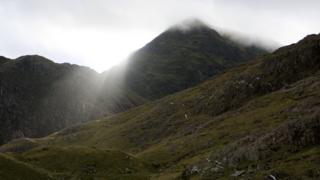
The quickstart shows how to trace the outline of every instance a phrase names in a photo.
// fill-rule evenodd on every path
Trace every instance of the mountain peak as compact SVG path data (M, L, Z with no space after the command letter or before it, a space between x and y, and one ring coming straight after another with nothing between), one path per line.
M171 30L176 31L174 30L186 31L199 30L208 29L212 30L212 28L207 24L201 20L196 18L190 18L192 19L187 19L180 22L174 25L169 28L169 32Z
M189 19L169 28L131 56L129 60L129 67L126 78L126 81L131 88L141 96L151 100L156 99L175 92L182 90L200 83L214 75L220 73L226 69L233 66L253 59L261 54L265 54L264 50L256 48L248 48L237 44L223 37L217 32L201 21L197 19Z
M310 42L319 41L320 39L320 34L311 34L307 36L298 42Z
M18 60L50 60L42 56L38 55L34 54L36 55L27 55L21 56L15 59Z
M3 56L0 56L0 64L4 63L10 60L10 59Z
M41 65L54 64L54 62L42 56L38 55L23 55L25 56L21 56L15 59L15 62L19 64L23 64L24 67L28 67L26 66L24 65L30 65L32 66L37 65Z

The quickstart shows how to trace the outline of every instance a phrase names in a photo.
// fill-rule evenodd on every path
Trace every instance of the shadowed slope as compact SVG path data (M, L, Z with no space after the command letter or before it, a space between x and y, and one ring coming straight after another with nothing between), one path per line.
M103 82L103 78L96 72L88 68L75 65L66 64L57 64L41 56L24 56L14 60L7 60L7 62L0 65L0 114L1 118L0 125L0 144L14 138L26 136L29 137L37 137L47 135L47 134L61 129L65 127L128 109L129 108L135 106L141 102L133 96L130 99L122 94L126 94L127 90L116 87L110 88L107 86L102 88Z
M50 145L68 146L72 145L93 146L99 149L109 148L121 150L134 155L157 168L158 172L152 177L156 179L171 179L175 177L205 179L210 177L227 179L238 170L250 171L250 173L241 172L238 176L262 178L269 175L290 179L296 176L303 178L316 179L320 177L317 173L318 163L319 128L320 78L320 35L310 35L296 44L281 48L272 54L245 65L241 65L211 79L200 85L112 116L85 124L69 128L44 138L33 140L32 147L24 149L27 153L35 147ZM24 144L31 145L25 141L13 142L2 146L0 150L4 152L13 152L17 149L23 149ZM302 166L296 166L295 173L290 169L293 165L292 159ZM313 162L307 164L301 157L306 157ZM278 175L272 171L277 170Z
M246 62L253 59L262 54L266 54L266 51L254 46L248 47L238 44L220 35L220 34L203 23L199 22L194 25L186 29L182 29L174 26L161 34L145 46L132 55L128 62L128 70L126 74L126 84L137 93L149 99L156 99L175 92L182 90L200 83L216 74L223 72L226 69L240 63Z

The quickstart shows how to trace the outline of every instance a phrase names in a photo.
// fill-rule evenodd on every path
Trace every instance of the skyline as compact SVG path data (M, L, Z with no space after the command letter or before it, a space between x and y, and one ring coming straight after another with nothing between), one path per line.
M234 34L242 40L248 43L257 42L276 47L282 46L294 43L308 34L319 33L320 25L316 22L320 14L316 9L320 6L320 2L312 0L302 2L285 0L281 1L272 0L267 2L259 2L251 0L244 0L240 2L216 0L202 0L198 1L190 0L172 2L168 0L160 1L150 0L152 1L134 0L106 1L98 0L90 1L86 0L52 1L31 0L27 2L20 0L1 0L0 5L1 32L0 37L0 55L13 58L29 54L39 54L60 63L65 62L88 66L99 72L106 70L123 61L132 53L146 44L167 28L189 18L198 18L208 24L216 30Z

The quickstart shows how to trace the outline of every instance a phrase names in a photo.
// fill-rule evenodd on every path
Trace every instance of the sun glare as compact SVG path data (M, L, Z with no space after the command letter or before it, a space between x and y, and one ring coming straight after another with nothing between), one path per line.
M87 66L94 69L99 72L105 71L118 64L126 60L129 56L132 53L147 43L157 34L149 31L141 30L120 31L112 30L80 29L49 27L44 30L42 36L45 40L42 41L49 52L65 52L64 59L57 57L52 57L61 62L69 62Z

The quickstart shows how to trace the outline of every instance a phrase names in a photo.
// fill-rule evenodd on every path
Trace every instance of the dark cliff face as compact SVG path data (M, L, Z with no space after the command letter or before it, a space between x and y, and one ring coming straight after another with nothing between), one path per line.
M173 27L161 34L156 38L134 54L130 59L128 63L128 70L126 78L126 82L131 89L149 99L156 99L195 85L209 78L216 74L223 72L224 70L237 64L246 62L253 59L258 56L266 53L266 51L254 46L248 47L240 45L222 36L217 32L204 24L200 23L187 29L182 29L178 27Z
M0 65L9 61L10 61L10 59L3 56L0 56Z
M7 62L0 65L0 118L1 116L0 126L1 130L0 135L0 143L23 136L32 137L36 137L43 136L66 127L124 110L137 105L133 100L120 95L116 87L111 90L108 86L103 87L103 78L97 73L89 68L68 64L57 64L41 56L24 56L13 60L7 60Z
M65 84L66 79L76 67L69 65L58 65L40 56L24 56L4 64L0 66L0 83L1 125L1 142L6 141L21 136L35 136L44 135L55 130L62 128L68 119L67 119L65 114L59 110L71 102L63 96L68 96L71 98L73 95L72 91L73 91L80 87L75 87L67 90L67 84ZM65 88L64 92L59 86ZM60 97L55 95L60 93ZM66 113L70 112L64 111Z

